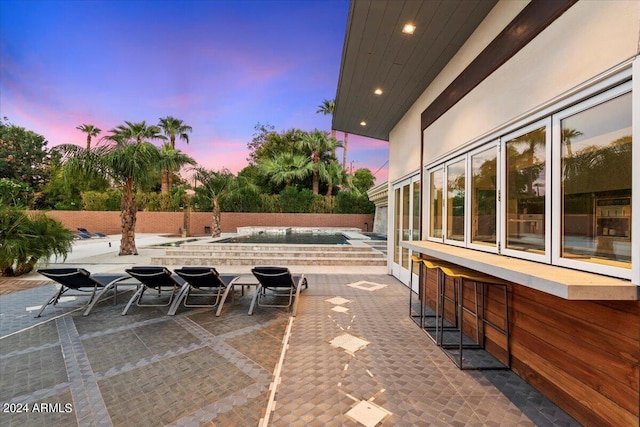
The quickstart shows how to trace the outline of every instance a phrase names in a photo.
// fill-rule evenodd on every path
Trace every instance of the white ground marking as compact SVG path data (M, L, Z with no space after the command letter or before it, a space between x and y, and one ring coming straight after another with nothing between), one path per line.
M392 413L370 401L361 400L346 413L347 416L357 422L367 427L374 427L392 414Z
M350 300L337 296L330 299L324 300L327 302L332 303L330 304L340 305L345 304L351 302Z
M351 283L345 285L347 286L358 289L368 291L374 291L388 287L386 286L388 285L371 282L365 281L361 281L357 282Z
M342 348L347 351L353 353L366 347L370 342L359 338L349 334L343 334L333 339L330 343L332 346Z

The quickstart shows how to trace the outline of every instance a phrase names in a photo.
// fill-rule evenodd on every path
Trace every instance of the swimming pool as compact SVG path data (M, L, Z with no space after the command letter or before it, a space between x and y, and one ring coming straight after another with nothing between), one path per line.
M342 233L328 234L300 233L272 234L270 233L258 233L233 237L217 241L210 243L237 243L280 244L315 244L338 245L344 245L348 244L348 240Z

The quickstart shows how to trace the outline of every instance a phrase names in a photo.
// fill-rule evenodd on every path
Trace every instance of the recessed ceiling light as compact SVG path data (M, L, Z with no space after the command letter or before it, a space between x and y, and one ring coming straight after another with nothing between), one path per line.
M405 24L402 30L402 32L408 34L412 34L415 32L416 28L416 26L415 25L411 23L406 23L408 24Z
M377 88L374 90L374 94L377 95L382 95L383 91L381 88Z
M362 126L366 126L367 122L366 124L366 121L361 121L360 124Z

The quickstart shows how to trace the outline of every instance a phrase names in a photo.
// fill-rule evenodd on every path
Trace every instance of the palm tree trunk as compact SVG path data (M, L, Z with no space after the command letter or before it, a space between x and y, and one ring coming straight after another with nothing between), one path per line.
M162 170L161 189L161 193L164 194L169 194L172 186L172 176L171 172L167 169Z
M330 135L331 138L335 140L336 138L336 130L334 129L332 129ZM335 159L336 153L336 149L335 145L332 149L332 155Z
M121 207L121 215L122 231L119 255L138 255L137 249L135 243L136 206L136 202L133 193L133 184L131 178L129 178L126 183L123 193Z
M343 157L342 166L344 170L346 170L347 158L348 138L348 133L345 132L344 134L343 149Z
M219 237L221 233L220 219L221 219L220 207L218 198L213 198L213 214L212 233L212 237Z
M318 166L320 159L320 154L318 151L314 151L312 160L314 164L312 187L313 194L319 194L319 177Z

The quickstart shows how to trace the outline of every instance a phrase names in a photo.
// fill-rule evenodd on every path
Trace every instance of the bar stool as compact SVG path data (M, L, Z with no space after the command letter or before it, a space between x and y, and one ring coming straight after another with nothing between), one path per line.
M423 290L424 270L421 258L415 255L411 255L410 276L410 284L409 313L410 317L416 324L422 328L423 326L424 300L423 302L422 298L424 298ZM413 294L414 294L411 282L413 273L413 263L419 263L418 295L418 299L420 304L419 314L415 315L413 308Z
M460 336L456 347L443 343L443 327L439 331L439 339L441 347L451 349L457 347L458 353L457 361L449 352L445 352L460 369L510 369L510 351L508 305L508 282L470 269L449 264L451 265L438 265L444 275L453 279L454 287L454 293L457 297L456 325ZM507 361L506 365L485 367L466 367L463 363L463 349L485 349L485 324L491 327L506 337L506 353ZM504 304L505 327L503 328L485 319L486 295L486 286L499 286L503 288ZM464 343L464 313L472 315L475 320L475 344ZM473 300L473 310L464 306L464 286L466 281L472 282L474 291ZM478 285L480 285L482 304L478 304ZM445 296L441 294L441 300L444 304ZM443 326L443 317L438 320ZM482 335L480 328L482 324Z
M427 271L430 271L436 274L436 282L435 305L434 315L424 315L424 318L434 318L434 325L428 325L423 321L423 330L430 332L434 332L433 337L430 333L426 334L431 338L433 342L440 346L442 342L439 331L452 330L457 330L457 317L454 317L452 326L444 326L445 301L451 301L454 305L454 312L457 305L457 293L454 292L453 298L446 297L445 281L445 277L440 267L455 266L443 260L428 257L421 259ZM424 293L426 299L427 293L427 283L425 280L425 289Z

